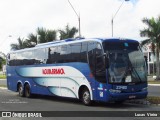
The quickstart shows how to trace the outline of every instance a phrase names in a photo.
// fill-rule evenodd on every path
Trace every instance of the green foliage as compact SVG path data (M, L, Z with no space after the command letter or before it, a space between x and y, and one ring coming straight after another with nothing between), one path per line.
M0 57L0 70L2 70L3 65L7 64L6 63L6 60L4 58Z
M146 37L148 38L142 41L142 45L149 44L151 44L151 49L154 54L156 53L156 59L157 57L156 61L157 65L156 64L157 70L156 68L157 72L156 70L157 75L157 79L160 79L160 68L159 61L160 63L159 59L160 45L160 15L157 19L153 18L150 19L146 18L145 18L141 21L148 26L142 30L140 30L140 33L141 37Z
M6 79L6 75L2 74L0 74L0 79Z
M62 29L59 30L60 36L61 41L62 39L73 38L74 38L75 35L78 31L78 29L74 27L70 28L68 24L63 31Z
M47 30L44 28L38 28L37 31L38 39L37 43L41 43L50 42L54 40L56 40L56 38L57 32L54 30Z
M147 99L151 104L160 104L160 97L154 96L148 96Z
M20 37L16 40L18 40L18 43L11 44L11 50L17 50L27 48L33 47L39 43L43 43L48 42L55 40L56 40L56 36L57 32L54 30L47 30L44 28L37 28L37 33L35 34L31 33L29 34L27 39L24 39L26 40L20 38Z
M29 34L27 39L21 39L20 37L16 40L18 40L18 43L15 43L11 44L11 50L17 50L27 48L33 47L40 43L50 42L56 40L57 40L57 35L57 30L48 30L42 27L43 28L39 28L39 26L36 31L36 34L31 33ZM58 30L58 31L60 34L60 39L73 38L78 31L78 29L74 27L70 28L68 24L63 31L62 29L60 30Z
M11 44L11 50L16 50L23 49L29 47L28 44L28 42L22 38L21 40L20 36L17 40L18 40L18 43L15 43Z

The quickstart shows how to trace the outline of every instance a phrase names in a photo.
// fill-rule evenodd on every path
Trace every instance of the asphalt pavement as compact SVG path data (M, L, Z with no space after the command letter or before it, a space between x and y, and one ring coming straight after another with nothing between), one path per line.
M0 79L0 85L7 85L6 80L7 79Z
M41 111L118 111L124 111L127 115L127 111L160 111L160 106L155 106L143 105L139 104L125 103L121 105L109 104L101 103L97 103L90 107L86 106L85 106L79 101L74 99L62 98L53 97L45 96L37 96L33 98L29 99L21 97L18 96L18 93L10 91L5 88L0 88L0 111L36 111L34 112ZM80 119L87 120L111 120L109 119L116 120L159 120L159 117L64 117L58 116L60 117L51 117L33 118L28 118L28 120L54 120L52 119L61 120L82 120ZM149 96L160 96L160 85L150 85L148 86ZM0 118L0 120L27 120L27 118L19 118L15 117L17 118ZM0 80L0 85L6 85L6 79Z
M73 112L73 114L76 113L72 111L75 111L89 113L92 115L91 113L112 111L116 114L117 112L121 112L122 114L126 115L130 112L133 112L134 114L138 112L150 111L153 113L159 111L160 111L160 107L158 106L148 105L136 104L126 103L122 104L104 103L96 103L92 106L84 106L80 101L73 99L56 97L42 96L36 96L32 98L18 97L18 93L10 91L6 89L0 89L0 111L17 111L22 112L29 111L40 112L40 113L43 111L47 112L53 111L54 113L58 113L57 111L64 113L68 113L65 111ZM136 117L138 116L132 117L64 117L62 116L67 114L61 114L61 116L52 118L38 118L38 120L52 120L54 119L59 120L82 120L80 119L87 120L135 120L159 120L159 117ZM0 120L25 120L28 118L19 118L15 117L17 118L0 118ZM32 120L32 117L27 119ZM37 119L34 118L33 120L37 120Z

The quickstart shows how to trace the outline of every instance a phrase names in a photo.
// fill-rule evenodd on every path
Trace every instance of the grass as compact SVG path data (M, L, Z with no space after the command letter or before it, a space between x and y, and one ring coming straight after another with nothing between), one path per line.
M148 79L148 84L160 84L160 79L159 81L153 80L155 81L151 80L153 81L149 80Z
M0 85L0 87L8 87L5 85Z
M156 96L149 96L146 98L147 100L148 101L152 104L160 104L160 97Z
M0 74L0 79L6 79L6 75Z

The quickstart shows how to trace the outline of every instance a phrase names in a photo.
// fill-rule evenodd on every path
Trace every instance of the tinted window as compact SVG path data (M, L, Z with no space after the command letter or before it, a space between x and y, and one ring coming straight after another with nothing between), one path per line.
M88 58L90 69L92 73L95 77L96 80L102 83L106 83L106 78L105 65L103 53L101 44L100 44L96 42L89 42L88 45Z
M45 64L47 60L48 56L47 52L48 54L48 50L46 49L38 49L34 50L34 52L35 64Z
M104 43L103 41L103 45L106 51L107 50L125 50L123 49L132 50L138 50L139 49L138 46L139 48L139 43L137 42L127 42L123 41L117 42L109 42L105 41Z
M17 55L17 60L16 65L33 65L34 63L34 51L32 50L29 51L19 52L15 55Z
M71 49L71 51L70 58L71 56L71 61L75 62L79 62L80 60L81 55L80 57L81 47L81 43L74 43L76 44L72 44L70 45Z
M83 42L82 44L81 51L81 62L87 62L87 42Z
M58 46L57 49L56 54L55 52L56 63L61 63L62 62L60 54L61 50L61 46Z
M57 47L51 47L49 48L48 49L48 57L47 62L48 64L55 63L56 63L57 59L56 58L57 51Z
M95 66L96 70L96 74L95 77L96 75L96 80L100 82L105 83L106 81L106 75L105 64L102 48L101 46L98 42L96 45L96 53L95 51L96 55L95 57L96 59L95 63L96 67Z
M16 64L16 53L12 53L11 55L10 53L10 57L9 64L11 66L15 66Z
M95 74L95 52L96 46L95 42L89 42L88 45L88 59L90 60L88 60L91 71L94 76Z
M63 45L62 47L61 45L61 50L60 54L61 58L61 63L65 63L68 62L68 45Z

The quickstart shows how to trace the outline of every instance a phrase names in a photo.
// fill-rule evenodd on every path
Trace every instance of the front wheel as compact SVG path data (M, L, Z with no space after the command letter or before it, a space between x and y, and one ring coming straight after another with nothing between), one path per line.
M115 104L123 104L124 102L124 100L120 100L122 101L115 101Z
M91 105L92 102L91 99L89 90L86 88L85 88L82 93L82 103L83 101L84 105L88 105L86 106Z
M32 96L29 84L26 84L25 87L25 97L30 98Z

